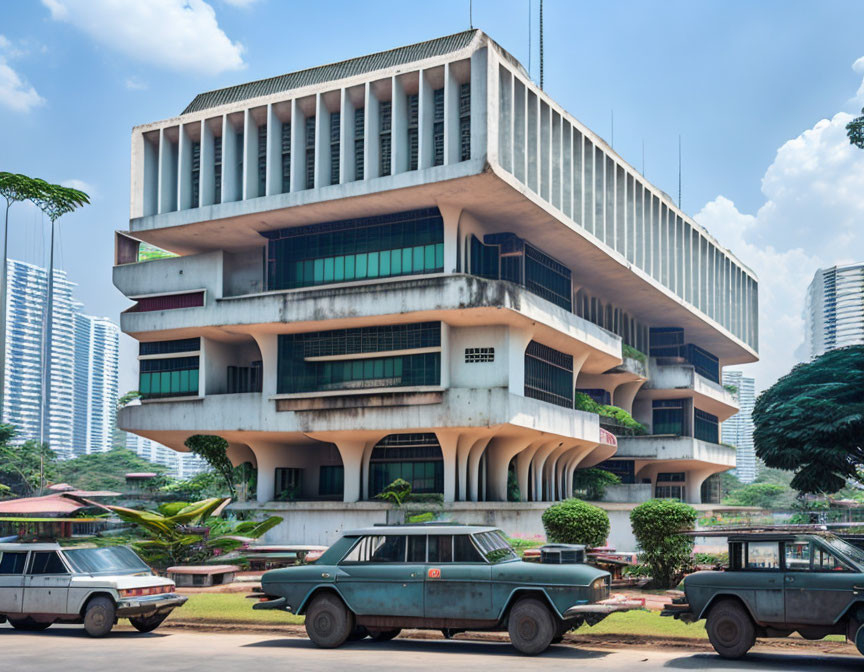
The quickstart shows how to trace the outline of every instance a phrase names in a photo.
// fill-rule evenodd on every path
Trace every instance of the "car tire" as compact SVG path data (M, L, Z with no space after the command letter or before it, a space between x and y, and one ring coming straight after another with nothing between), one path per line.
M854 641L857 649L864 656L864 624L858 627L856 632Z
M537 599L531 598L523 598L516 603L511 610L508 620L508 630L511 642L518 651L525 655L536 655L546 650L558 632L558 626L546 604Z
M335 648L341 646L348 638L354 629L354 617L352 613L338 596L326 592L315 597L306 611L305 620L306 631L311 641L321 648Z
M572 623L561 621L558 625L557 631L551 642L553 644L557 644L562 642L565 635L573 629Z
M36 632L43 631L50 627L53 623L49 622L40 622L28 617L28 618L17 620L9 619L9 623L14 629L22 631Z
M144 617L133 617L129 618L130 624L141 633L147 633L151 632L161 625L168 616L170 612L163 612Z
M90 600L85 610L84 619L84 627L88 635L98 638L106 636L113 628L116 618L116 609L113 601L109 598L100 596Z
M369 635L374 641L383 642L392 640L401 633L401 629L382 630L377 630L369 629Z
M755 643L755 625L746 610L739 602L731 600L724 600L714 605L708 615L706 628L710 642L717 653L722 657L728 659L738 659L744 656Z

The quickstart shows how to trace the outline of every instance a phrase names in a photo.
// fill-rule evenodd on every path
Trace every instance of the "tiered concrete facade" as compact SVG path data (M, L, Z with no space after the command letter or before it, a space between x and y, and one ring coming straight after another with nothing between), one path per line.
M438 40L198 96L181 116L135 128L132 139L132 197L130 231L117 233L114 284L137 305L122 315L121 328L140 342L142 404L121 411L122 428L179 450L193 433L224 436L234 462L252 462L258 469L257 500L369 500L395 476L407 478L418 492L441 492L446 503L505 502L517 495L524 503L557 500L572 494L575 471L601 464L621 474L627 488L699 502L707 477L734 466L734 452L720 445L716 426L738 409L718 381L722 366L756 361L756 278L747 269L598 138L539 91L516 60L478 30ZM636 437L589 411L578 392L628 411L647 427L648 435ZM174 252L174 258L137 262L140 241Z

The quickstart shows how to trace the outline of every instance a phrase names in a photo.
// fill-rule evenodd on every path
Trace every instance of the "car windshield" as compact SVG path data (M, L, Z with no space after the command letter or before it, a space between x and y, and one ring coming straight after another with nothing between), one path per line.
M517 555L500 531L496 531L482 532L474 535L476 541L487 561L494 564L500 562L518 559Z
M64 550L67 559L77 573L92 574L122 574L151 573L150 569L131 549L121 546L114 547L73 549Z
M861 549L840 538L833 535L828 535L821 537L829 547L841 553L854 562L859 570L864 568L864 550Z

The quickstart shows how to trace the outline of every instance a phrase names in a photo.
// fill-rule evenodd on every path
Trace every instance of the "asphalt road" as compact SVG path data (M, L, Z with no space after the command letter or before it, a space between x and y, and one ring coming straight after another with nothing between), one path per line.
M509 644L489 642L397 639L387 643L377 643L369 640L348 644L337 650L319 650L307 640L279 635L194 633L166 630L143 635L127 631L116 631L103 640L90 639L78 628L55 626L43 633L19 633L0 625L0 670L12 672L180 672L193 671L220 672L280 670L307 671L338 670L356 672L395 670L450 672L486 670L607 670L625 672L657 670L731 670L849 672L862 669L862 658L839 656L829 657L767 652L751 653L745 661L724 661L714 654L681 652L677 650L619 649L613 651L558 645L539 657L527 658L515 654Z

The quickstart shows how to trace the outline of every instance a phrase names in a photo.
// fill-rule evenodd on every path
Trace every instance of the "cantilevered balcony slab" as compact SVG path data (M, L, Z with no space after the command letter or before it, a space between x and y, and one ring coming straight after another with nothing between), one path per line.
M658 365L652 360L649 379L641 389L640 398L652 400L692 398L695 407L714 415L722 422L738 412L739 406L736 397L718 383L714 382L695 372L694 366L684 364Z
M167 340L206 335L225 330L238 334L258 334L289 333L428 321L441 321L453 326L508 325L524 328L546 345L567 352L573 351L575 345L589 352L582 370L598 373L621 363L621 338L513 283L483 279L474 276L444 274L324 286L316 288L273 292L211 300L201 307L162 311L124 313L121 317L122 330L140 340ZM136 292L134 278L122 277L123 291ZM206 280L189 277L189 286L206 284ZM114 270L123 276L126 266Z
M618 450L614 458L631 459L637 461L637 472L639 462L674 461L678 462L711 464L729 468L735 467L735 449L729 446L707 442L691 437L657 435L653 436L620 437Z

